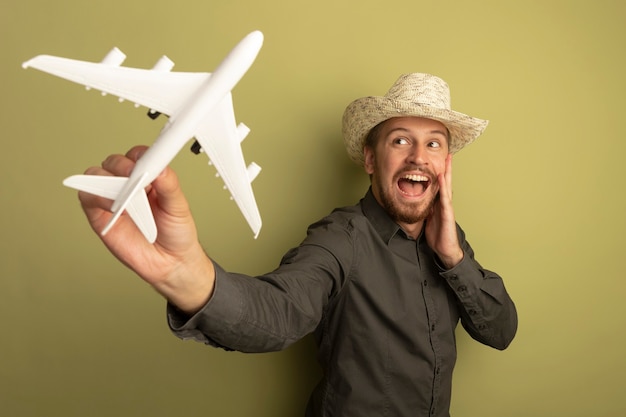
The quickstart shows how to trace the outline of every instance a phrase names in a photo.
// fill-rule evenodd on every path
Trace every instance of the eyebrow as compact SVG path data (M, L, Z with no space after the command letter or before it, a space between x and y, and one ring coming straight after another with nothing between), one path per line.
M397 127L388 132L387 131L386 137L390 136L391 135L395 132L397 131L401 131L407 133L411 133L409 129L402 127ZM446 138L449 138L449 135L447 131L443 131L435 129L436 130L432 130L428 133L433 134L440 134Z

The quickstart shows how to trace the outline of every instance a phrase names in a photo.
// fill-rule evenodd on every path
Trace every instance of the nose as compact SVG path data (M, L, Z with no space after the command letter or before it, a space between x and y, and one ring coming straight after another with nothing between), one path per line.
M419 166L427 164L427 159L425 158L426 150L424 146L419 144L416 144L410 148L407 157L407 162Z

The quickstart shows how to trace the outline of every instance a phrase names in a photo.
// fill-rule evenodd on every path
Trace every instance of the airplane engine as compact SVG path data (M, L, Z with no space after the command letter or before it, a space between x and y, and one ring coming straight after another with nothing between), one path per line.
M245 138L246 138L250 131L250 127L249 129L244 123L240 123L237 127L237 133L241 144Z
M153 71L166 72L170 72L175 65L173 61L166 56L164 54L156 63L152 68ZM152 109L150 109L147 114L147 116L154 120L159 117L161 113L158 112Z
M250 182L251 182L257 177L261 170L261 167L257 164L253 162L248 165L247 170L248 177Z
M126 56L121 50L114 46L106 55L101 62L103 64L113 66L119 66L123 63L126 58Z
M166 56L164 54L156 63L153 67L152 70L157 71L161 71L168 72L172 70L174 66L175 65L173 61Z
M119 67L123 63L126 58L126 56L121 50L116 47L113 47L102 60L101 63L102 64L115 67ZM101 92L102 96L106 96L107 94L105 92ZM90 87L87 86L86 89L90 91Z

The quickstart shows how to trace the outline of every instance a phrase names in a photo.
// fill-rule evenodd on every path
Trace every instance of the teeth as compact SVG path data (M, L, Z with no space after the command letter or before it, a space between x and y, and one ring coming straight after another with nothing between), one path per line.
M428 180L428 178L427 177L422 175L413 174L411 175L406 175L404 178L411 181L416 182L427 182Z

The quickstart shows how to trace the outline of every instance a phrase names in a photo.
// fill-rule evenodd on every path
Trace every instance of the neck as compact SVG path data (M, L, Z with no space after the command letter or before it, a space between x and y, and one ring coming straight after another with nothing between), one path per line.
M424 224L424 219L416 223L410 223L397 222L406 235L413 239L417 240L422 231Z

